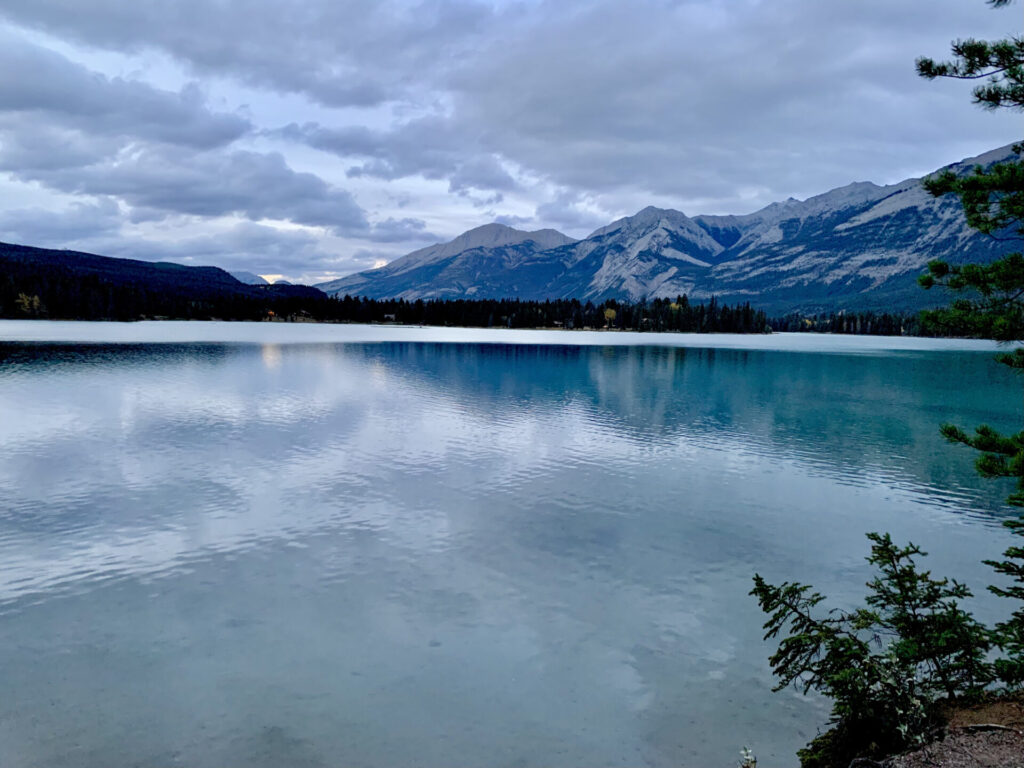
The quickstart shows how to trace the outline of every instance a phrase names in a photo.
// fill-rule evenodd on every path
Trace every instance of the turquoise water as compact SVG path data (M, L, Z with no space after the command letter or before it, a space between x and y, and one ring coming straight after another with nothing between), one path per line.
M828 716L823 704L788 691L774 694L749 577L808 581L843 605L863 594L867 530L888 530L931 551L931 567L974 585L980 614L996 617L1005 608L983 592L990 576L979 560L998 554L1010 541L999 526L1007 486L976 479L969 450L947 445L936 432L941 421L1012 428L1020 421L1021 383L992 360L992 345L966 342L790 336L751 337L200 323L115 324L2 322L0 337L0 766L25 766L732 766L748 744L766 767L787 765Z

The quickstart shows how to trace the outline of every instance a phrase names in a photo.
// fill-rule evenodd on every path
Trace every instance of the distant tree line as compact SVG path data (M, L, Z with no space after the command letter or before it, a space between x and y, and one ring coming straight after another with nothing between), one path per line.
M167 291L143 285L112 284L94 276L81 278L52 275L30 281L15 281L9 273L0 275L0 318L32 318L127 321L156 318L167 319L203 319L257 320L268 319L269 314L284 317L305 315L307 307L315 307L318 302L316 297L297 296L267 291L265 296L215 292L199 293Z
M803 315L796 313L769 319L771 330L775 332L806 332L863 335L892 336L924 336L945 335L940 328L923 325L918 314L859 312L848 312L843 311L826 314Z
M685 296L632 303L611 299L598 303L567 299L528 301L515 299L443 300L370 299L346 296L337 300L338 320L358 322L393 322L401 324L523 328L608 329L647 331L761 333L768 331L768 319L763 311L753 309L748 303L740 306L723 305L713 298L706 304L690 303Z
M182 319L269 320L404 324L408 325L525 328L606 329L657 332L724 333L804 332L868 335L956 335L956 330L924 326L915 314L856 312L772 317L748 304L727 305L713 297L705 303L692 302L685 296L628 302L611 299L600 302L560 299L540 302L515 299L373 299L362 297L331 297L314 288L299 286L271 286L181 285L171 281L136 281L55 268L3 263L0 272L0 317L96 320Z

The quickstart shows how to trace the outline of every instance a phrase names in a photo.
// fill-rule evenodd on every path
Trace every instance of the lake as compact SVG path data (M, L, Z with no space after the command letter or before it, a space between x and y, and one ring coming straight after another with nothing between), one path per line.
M750 577L809 582L843 607L864 595L868 530L888 531L929 551L928 566L972 585L981 617L1000 617L1009 609L984 591L991 573L979 560L1000 554L1012 539L1000 526L1009 485L975 477L972 451L941 439L940 422L1019 428L1022 382L992 360L995 345L984 342L797 335L731 336L227 323L83 323L1 321L0 343L0 764L8 768L430 766L734 766L748 744L766 768L796 765L795 753L827 719L827 704L773 686Z

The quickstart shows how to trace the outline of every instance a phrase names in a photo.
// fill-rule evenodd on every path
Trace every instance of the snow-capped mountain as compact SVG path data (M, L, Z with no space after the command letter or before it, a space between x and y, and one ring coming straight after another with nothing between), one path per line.
M318 286L329 293L406 298L578 298L582 300L638 299L685 294L700 300L715 295L728 302L747 301L773 312L855 309L908 310L949 299L940 292L925 293L915 283L929 260L939 258L955 263L991 260L1008 251L1008 244L970 230L954 195L934 199L922 187L918 178L885 187L860 181L802 201L791 198L745 216L688 216L678 211L650 207L599 229L579 242L551 230L528 233L494 224L472 230L450 242L423 249L382 267ZM948 166L959 174L1013 156L1009 146Z

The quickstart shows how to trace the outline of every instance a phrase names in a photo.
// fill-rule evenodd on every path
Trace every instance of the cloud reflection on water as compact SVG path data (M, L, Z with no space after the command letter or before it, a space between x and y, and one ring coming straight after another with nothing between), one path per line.
M114 722L142 721L118 743L151 761L168 757L156 723L177 722L187 763L213 766L231 742L266 767L282 755L341 756L362 764L442 763L454 753L475 764L495 764L495 754L536 764L572 743L572 763L707 764L733 752L723 713L742 718L750 737L785 751L807 739L780 726L780 717L821 715L811 703L770 696L756 610L746 594L751 572L810 581L842 601L863 582L863 531L883 527L932 549L935 571L975 576L993 550L999 489L978 483L969 464L937 437L937 422L1011 419L990 404L1016 401L1014 382L999 378L984 355L918 352L889 356L825 356L746 350L389 343L274 346L191 344L102 347L25 346L0 374L0 498L0 645L9 651L3 672L22 681L20 707L0 715L20 724L31 764L60 765L48 751L95 706ZM137 700L123 682L128 675L171 692L161 701ZM43 716L51 699L68 709ZM112 685L116 696L87 701Z
M4 397L12 405L0 436L6 460L0 464L0 480L11 510L9 522L37 519L47 546L41 556L5 570L5 597L67 580L69 574L116 570L160 572L190 558L339 526L372 525L420 547L416 521L424 505L474 508L532 497L531 489L547 488L546 502L575 513L593 504L592 493L577 493L574 475L594 483L603 472L633 479L681 466L738 478L762 465L787 464L789 475L823 473L828 481L872 485L920 494L954 509L993 503L968 470L951 471L956 456L937 451L930 413L947 394L935 388L937 370L948 372L949 360L922 355L919 359L826 358L745 351L642 348L519 347L391 344L349 347L263 345L255 356L247 346L140 347L113 354L119 365L99 366L40 347L36 366L5 382ZM1003 382L982 375L971 396L951 409L963 421L978 418L973 401L994 402ZM423 484L418 505L390 489L397 478ZM183 492L194 501L190 513L177 508ZM24 559L23 541L9 533L6 537ZM904 377L904 391L887 386L894 376ZM937 402L915 402L922 392Z

